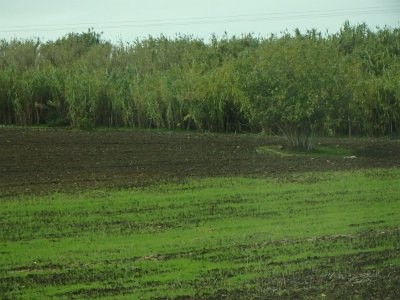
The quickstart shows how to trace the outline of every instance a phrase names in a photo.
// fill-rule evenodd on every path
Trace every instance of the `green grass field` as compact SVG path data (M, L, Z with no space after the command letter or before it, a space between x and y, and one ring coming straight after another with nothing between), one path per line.
M134 299L161 298L308 298L397 299L400 295L400 169L379 169L350 172L311 173L292 175L284 179L219 178L195 180L180 184L160 185L139 189L115 190L89 190L71 194L52 194L41 196L22 196L2 199L0 203L0 269L1 299L25 299L102 297Z

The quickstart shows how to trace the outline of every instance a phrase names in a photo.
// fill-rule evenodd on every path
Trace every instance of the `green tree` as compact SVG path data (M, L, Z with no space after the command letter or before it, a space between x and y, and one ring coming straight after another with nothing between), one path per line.
M317 133L318 129L323 127L329 112L334 112L339 102L335 83L340 75L340 67L338 63L338 52L326 44L320 35L315 32L310 32L306 35L293 38L288 35L281 38L268 41L263 45L255 56L254 67L247 79L246 88L251 108L255 112L256 118L268 128L278 128L287 139L290 147L297 148L309 151L313 149L314 143L313 137Z

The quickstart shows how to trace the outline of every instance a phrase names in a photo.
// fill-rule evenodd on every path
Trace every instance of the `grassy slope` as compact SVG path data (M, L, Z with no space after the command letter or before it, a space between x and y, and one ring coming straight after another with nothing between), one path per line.
M3 298L27 298L96 296L130 298L134 295L139 298L190 296L220 298L224 296L233 297L338 297L342 296L379 298L400 296L400 169L310 174L299 174L286 180L230 178L201 180L179 185L165 185L138 190L108 191L87 191L71 195L63 194L5 199L0 202L0 285Z

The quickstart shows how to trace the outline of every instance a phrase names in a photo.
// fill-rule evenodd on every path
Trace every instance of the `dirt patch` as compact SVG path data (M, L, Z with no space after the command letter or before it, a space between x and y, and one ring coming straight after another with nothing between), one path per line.
M357 159L310 157L277 157L273 155L256 153L257 146L284 144L284 139L277 137L268 137L257 135L219 135L192 133L167 133L128 131L97 131L89 132L60 129L0 128L0 195L6 195L23 192L32 193L54 191L66 191L88 187L120 187L143 186L161 181L178 181L190 177L226 176L236 175L278 177L297 172L310 171L345 170L380 167L400 167L400 142L383 139L326 139L321 142L330 145L340 145L350 149L356 154Z

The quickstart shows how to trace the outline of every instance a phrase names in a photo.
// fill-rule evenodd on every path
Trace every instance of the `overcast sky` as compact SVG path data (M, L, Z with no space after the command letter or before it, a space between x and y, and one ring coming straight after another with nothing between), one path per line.
M400 0L272 0L247 0L243 1L221 0L107 0L0 0L0 39L21 38L40 38L44 40L55 39L69 32L84 32L91 26L98 32L103 32L103 39L114 41L130 41L150 35L157 36L161 34L171 37L178 33L191 35L208 40L212 33L220 36L227 32L229 36L250 33L257 35L267 36L272 33L277 34L288 29L290 33L297 27L303 32L308 29L315 28L323 32L327 30L331 33L336 33L347 19L353 25L365 22L372 29L378 26L400 27Z

